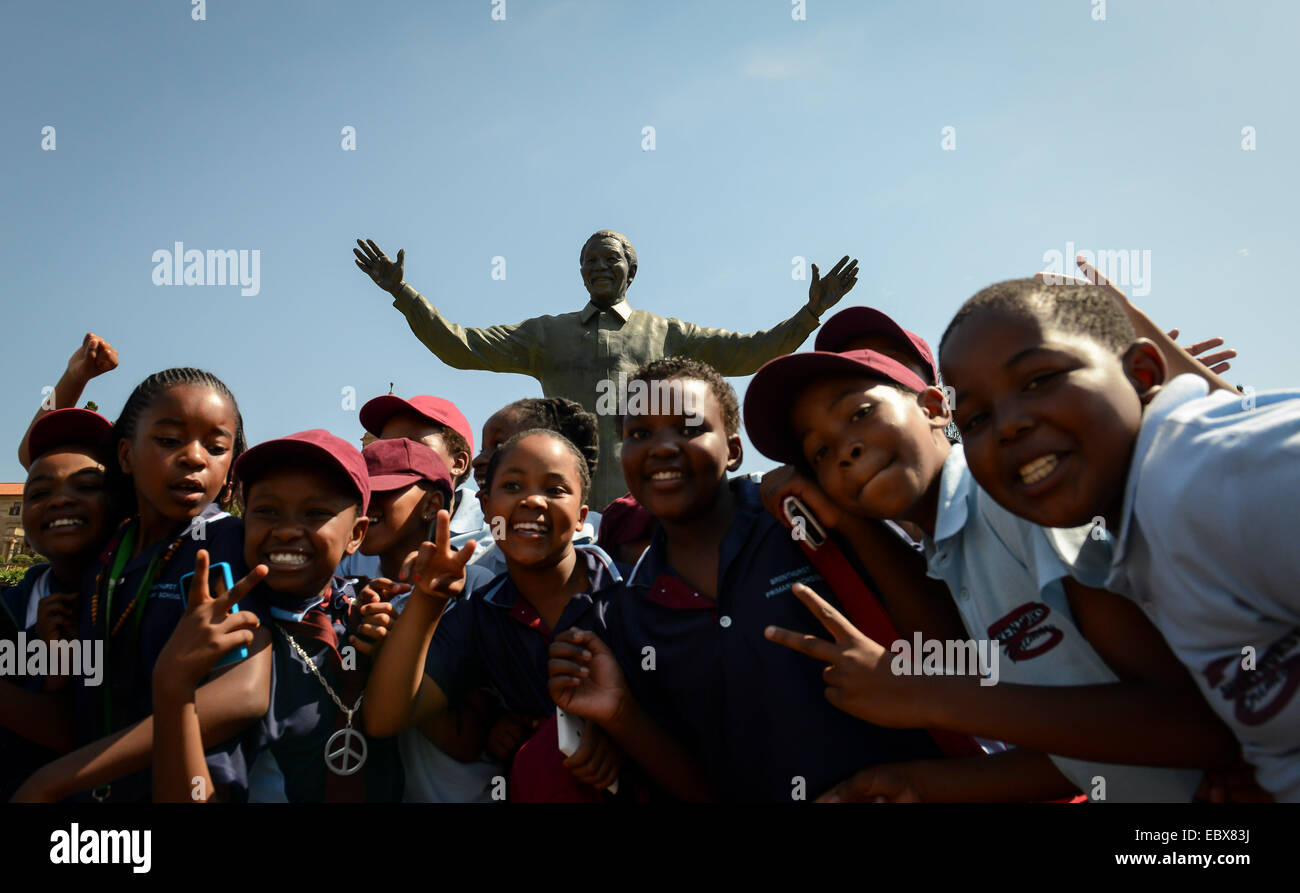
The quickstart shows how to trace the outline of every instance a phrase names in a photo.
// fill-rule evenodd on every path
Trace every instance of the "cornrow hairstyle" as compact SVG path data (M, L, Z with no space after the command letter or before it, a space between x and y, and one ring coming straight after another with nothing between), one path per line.
M621 247L629 268L629 276L633 275L637 266L637 256L634 248L626 236L615 231L604 229L592 234L585 242L580 253L580 264L585 262L586 247L593 240L611 239L620 243Z
M138 509L132 476L123 472L116 459L120 442L133 438L139 417L160 395L177 386L206 386L230 401L236 417L236 428L230 466L225 484L217 500L227 503L234 497L233 474L234 464L247 447L242 417L236 399L228 387L212 373L192 367L178 367L160 371L149 376L132 391L113 426L107 476L109 494L122 517L133 515Z
M519 417L521 430L541 428L554 430L563 435L582 454L589 476L595 477L599 456L599 441L596 415L585 410L578 402L560 397L543 398L525 398L508 405L515 410Z
M524 430L512 436L495 452L489 461L485 476L486 489L490 493L494 476L503 458L518 442L527 437L540 434L551 437L561 442L576 459L581 481L581 493L582 503L586 505L592 480L587 461L576 445L556 429L539 427Z
M727 436L738 435L740 428L740 415L739 402L735 390L715 368L704 362L685 356L671 356L652 361L641 366L627 379L629 385L634 381L650 382L674 379L700 380L707 384L721 411Z
M999 311L1033 321L1044 327L1068 334L1081 335L1095 341L1117 354L1122 353L1137 337L1133 325L1108 291L1097 285L1049 284L1038 277L1000 282L983 289L964 303L946 329L939 345L940 356L947 341L960 324L977 313L985 311Z

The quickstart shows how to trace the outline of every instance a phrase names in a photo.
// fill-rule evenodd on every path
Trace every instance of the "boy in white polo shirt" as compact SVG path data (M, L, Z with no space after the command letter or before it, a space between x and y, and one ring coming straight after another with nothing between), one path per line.
M1033 279L992 285L969 300L951 322L941 348L945 378L957 388L957 413L973 475L1003 507L1042 525L1069 526L1091 521L1116 535L1107 587L1140 603L1197 682L1209 704L1235 733L1260 785L1280 800L1300 801L1300 617L1300 555L1294 534L1300 524L1300 391L1245 394L1211 387L1204 376L1181 375L1167 381L1168 367L1186 368L1183 355L1169 358L1147 339L1138 339L1113 294L1095 286L1048 287Z
M994 644L999 659L997 685L981 685L978 678L893 676L889 651L849 627L836 644L772 629L768 637L838 667L828 697L845 711L878 724L946 728L1018 745L1016 753L955 760L870 769L840 787L835 796L937 799L1051 799L1076 790L1109 801L1190 800L1205 768L1232 759L1232 737L1215 721L1154 629L1123 599L1084 587L1071 577L1097 578L1080 563L1079 550L1089 530L1049 531L1011 516L971 480L961 445L950 445L943 433L949 417L942 393L900 362L873 350L789 355L761 369L746 395L745 416L751 440L764 454L805 469L787 485L848 540L873 577L903 636L910 627L926 637L952 637L940 613L929 626L901 619L922 593L925 561L912 568L913 583L883 565L907 565L879 520L910 521L923 531L929 575L944 580L969 635ZM1021 781L1025 765L1039 777L1037 788ZM813 594L800 596L829 618ZM1034 748L1045 762L1026 763ZM1183 769L1146 768L1142 765L1187 766Z

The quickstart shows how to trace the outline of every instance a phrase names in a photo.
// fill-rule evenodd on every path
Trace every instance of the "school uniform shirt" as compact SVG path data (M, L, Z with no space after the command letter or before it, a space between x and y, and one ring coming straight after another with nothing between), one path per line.
M40 599L49 593L50 570L48 564L42 563L30 567L17 585L0 590L0 639L17 644L17 634L24 631L30 641L34 633L35 619L34 610ZM61 756L54 751L41 746L6 728L0 727L0 802L7 802L16 790L37 768ZM45 676L23 674L7 678L0 676L5 681L32 692L40 692ZM25 656L16 654L17 659L25 661ZM29 623L29 605L32 609Z
M243 522L211 503L191 521L170 561L159 570L148 593L141 595L145 602L138 630L129 617L115 637L105 632L105 606L101 604L96 629L91 625L91 606L99 565L89 569L81 597L79 635L85 639L103 641L105 669L101 686L90 686L85 679L75 686L74 730L78 747L133 724L152 714L152 677L155 661L185 611L187 594L180 589L180 578L194 571L196 553L200 548L209 551L211 563L229 562L234 581L248 573L243 558ZM152 560L163 553L172 542L170 538L147 547L125 564L106 623L110 631L138 591ZM112 802L149 798L149 771L111 783ZM111 728L105 728L105 702L111 697Z
M52 572L48 563L40 563L29 568L17 585L0 590L0 608L4 615L0 622L5 628L5 632L0 634L7 638L12 627L12 640L17 644L17 632L24 633L28 642L34 641L40 601L51 593ZM28 674L24 672L12 682L31 692L38 692L42 690L45 678L44 674ZM18 655L18 659L25 661L25 655Z
M651 717L693 755L724 800L789 802L793 799L813 799L860 770L879 764L943 756L924 731L884 729L843 713L826 701L821 663L764 639L764 628L774 625L827 638L824 628L791 591L792 583L803 582L838 607L833 591L808 562L786 528L763 509L757 485L744 477L728 481L738 506L721 545L716 602L695 591L667 562L665 535L660 527L628 579L628 594L609 605L607 641L619 661L634 696Z
M547 688L548 649L553 636L571 627L603 633L605 615L609 605L621 598L623 574L614 561L596 546L576 547L578 559L587 565L589 589L570 598L554 630L548 627L530 604L519 592L507 574L502 574L470 598L459 597L448 604L436 629L427 654L425 670L452 703L460 703L470 691L486 685L494 689L507 710L536 718L548 718L556 710Z
M405 782L402 802L440 803L461 802L489 802L493 777L506 774L505 768L485 753L469 763L460 761L442 751L418 729L407 729L396 735ZM448 607L459 599L468 599L495 577L484 568L471 565L466 568L466 584L461 594L448 603ZM400 615L411 593L404 593L391 599L395 609Z
M942 469L934 537L924 541L930 576L947 583L971 639L999 643L999 683L1064 686L1114 683L1118 679L1075 626L1062 580L1073 575L1094 586L1107 562L1091 550L1080 554L1085 543L1092 541L1091 528L1047 529L1005 511L976 483L968 469L961 444L955 444ZM1105 779L1105 799L1110 802L1189 802L1203 775L1197 770L1126 766L1050 756L1057 769L1086 795L1099 789L1093 779Z
M331 621L340 650L346 646L350 632L346 617L355 592L349 582L337 577L332 580L329 599L315 598L286 609L262 585L249 598L249 606L272 631L272 659L270 702L267 714L239 738L227 765L231 799L237 802L247 799L254 802L326 802L331 772L325 764L326 743L342 725L337 704L283 633L290 634L339 697L345 700L343 673L364 671L363 659L358 654L356 669L342 669L332 647L299 631L296 624L310 611L322 609ZM366 737L367 757L362 770L365 802L396 802L401 798L403 780L395 739ZM360 710L353 715L352 728L365 734ZM266 759L274 760L269 772L261 768ZM282 787L277 790L271 782L278 778Z
M19 583L14 586L0 590L0 604L7 612L19 631L30 631L35 627L38 616L39 602L50 594L51 575L49 563L39 563L29 568Z
M1209 704L1237 736L1260 785L1281 801L1300 802L1300 639L1300 551L1296 538L1300 517L1300 391L1274 391L1245 395L1219 389L1209 394L1206 381L1188 373L1167 384L1146 409L1130 466L1108 587L1138 601L1199 684Z

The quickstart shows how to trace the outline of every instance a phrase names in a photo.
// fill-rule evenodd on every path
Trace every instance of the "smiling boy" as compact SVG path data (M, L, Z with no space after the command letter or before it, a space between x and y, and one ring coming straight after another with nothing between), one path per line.
M0 610L12 618L14 633L26 631L30 641L37 635L46 640L73 638L83 576L95 560L108 535L109 506L105 484L105 465L111 429L109 421L96 413L80 409L62 409L41 416L33 425L27 439L31 466L23 489L22 522L30 547L49 560L30 567L18 585L0 591ZM0 798L7 799L32 770L56 757L56 751L71 747L71 728L63 705L37 692L62 690L70 678L29 676L16 682L0 681L0 753L4 768L0 778Z
M882 546L864 525L883 520L910 521L922 531L929 575L945 582L969 636L999 644L1000 684L982 688L977 678L893 676L879 644L854 636L837 655L777 628L769 637L837 667L835 693L843 710L890 725L939 727L1018 745L1022 752L967 764L970 771L959 777L956 765L890 768L927 795L951 799L1052 799L1073 789L1094 792L1096 778L1105 778L1107 800L1189 800L1201 773L1135 767L1132 763L1202 766L1230 758L1230 739L1198 701L1193 685L1139 612L1122 598L1082 586L1071 575L1087 575L1077 556L1088 530L1048 531L1008 514L971 480L962 446L946 439L949 416L944 393L899 360L872 350L791 355L771 362L752 381L745 405L751 440L765 454L803 470L795 487L834 510L828 523L840 529L870 568L878 562ZM915 612L923 591L919 580L910 607L904 586L886 602L892 613ZM1099 716L1085 736L1074 730L1079 715ZM912 347L912 336L896 326L896 352ZM1024 747L1037 749L1042 759L1026 768ZM1140 744L1130 732L1137 722L1149 726ZM1162 725L1151 725L1146 717L1161 710Z
M1168 381L1167 369L1173 362L1149 340L1138 338L1113 295L1095 286L1048 286L1037 280L1016 280L993 285L968 300L947 328L940 350L944 374L957 390L957 414L973 475L1002 506L1041 525L1091 524L1113 536L1113 556L1105 586L1140 603L1199 686L1209 704L1236 735L1262 786L1281 800L1300 801L1300 761L1294 753L1300 730L1300 598L1295 587L1300 570L1293 534L1300 520L1293 497L1300 492L1300 392L1278 391L1247 395L1212 388L1204 376L1180 375Z
M273 657L269 711L240 743L254 798L265 797L274 779L258 772L263 755L270 755L282 775L283 797L291 802L390 801L399 799L403 780L395 742L361 738L361 693L368 664L363 658L343 656L349 633L382 636L392 610L391 604L370 604L354 610L352 587L332 574L342 557L356 551L368 528L366 512L370 491L364 458L353 446L323 430L311 430L259 444L241 456L234 469L243 486L245 509L244 558L249 567L265 566L267 575L241 608L255 611L272 633ZM365 755L359 768L350 753L357 749Z

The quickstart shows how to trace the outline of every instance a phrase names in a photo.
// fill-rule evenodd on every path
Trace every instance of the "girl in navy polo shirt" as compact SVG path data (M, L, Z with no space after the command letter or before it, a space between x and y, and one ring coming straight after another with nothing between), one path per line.
M764 640L766 626L792 624L812 635L819 628L791 592L791 583L802 582L833 596L786 530L764 510L755 484L746 477L727 479L743 460L736 393L710 365L674 356L645 365L634 374L633 381L666 383L679 402L623 418L622 466L631 494L659 521L652 542L628 576L626 595L610 606L604 643L582 633L566 633L552 648L553 693L562 706L599 723L667 788L679 796L698 796L702 777L714 796L733 801L809 801L865 765L943 755L924 732L885 729L848 717L826 702L820 670ZM665 760L662 745L647 746L646 728L659 726L690 758Z
M454 553L448 544L448 513L439 511L436 543L424 542L412 567L414 591L378 658L367 688L366 730L370 735L387 736L427 721L485 682L494 685L508 710L551 723L556 710L547 690L547 648L553 635L571 627L600 629L607 602L622 591L620 570L597 549L574 549L573 538L585 521L590 480L588 465L578 447L556 431L536 429L516 434L494 454L485 472L485 512L507 561L508 571L471 597L446 604L464 588L465 567L475 548L473 540ZM616 780L622 757L594 727L584 735L579 750L563 764L579 781L605 789ZM585 799L574 792L558 792L555 777L515 776L510 799L519 799L517 787L549 788L555 797ZM535 740L540 748L549 743L553 753L552 725L546 725Z
M232 497L232 463L245 449L242 419L233 394L215 375L194 368L173 368L150 375L132 392L113 428L112 451L119 460L108 469L109 496L126 520L119 526L82 590L80 638L103 644L103 684L78 686L75 698L76 739L86 745L37 771L14 797L19 800L58 800L89 790L97 800L147 800L148 782L142 771L150 764L152 747L151 676L155 660L186 607L178 580L194 569L197 550L206 549L214 562L229 562L236 578L244 575L242 523L222 510ZM262 643L250 648L250 660L228 670L200 696L204 729L210 740L224 740L267 709L263 692L271 663Z

